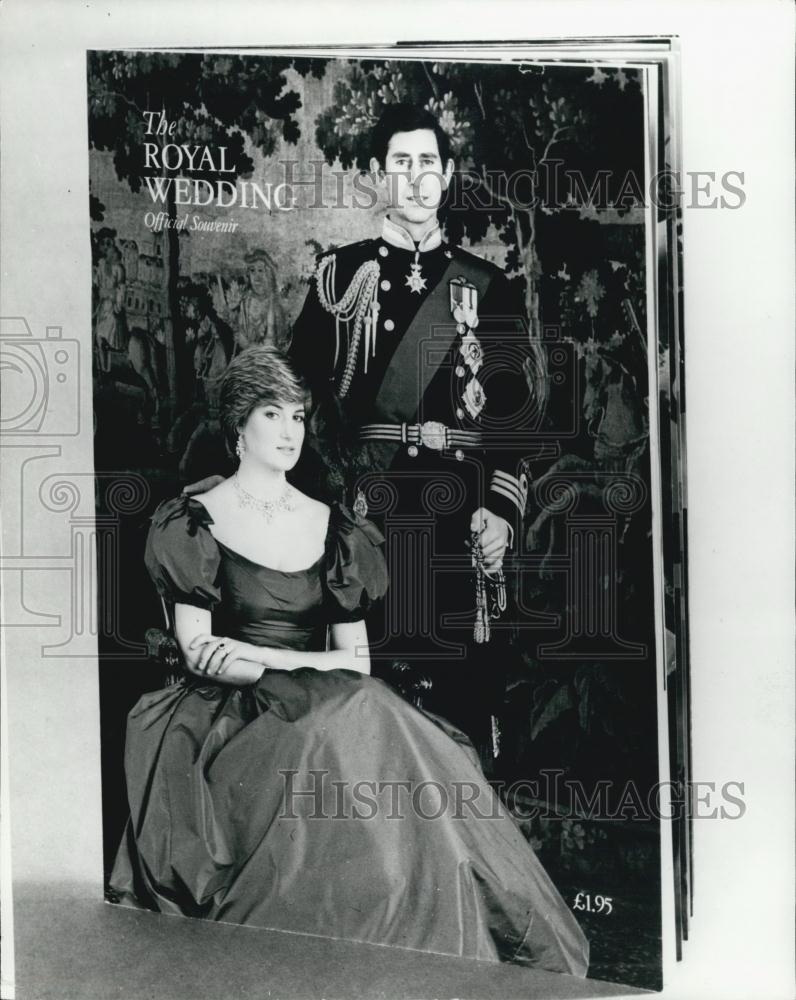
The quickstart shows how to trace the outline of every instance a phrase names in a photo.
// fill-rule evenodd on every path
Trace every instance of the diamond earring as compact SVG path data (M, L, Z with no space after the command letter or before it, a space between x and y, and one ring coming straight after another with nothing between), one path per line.
M244 446L242 435L239 435L237 441L235 450L239 461L242 461L243 454L245 449Z

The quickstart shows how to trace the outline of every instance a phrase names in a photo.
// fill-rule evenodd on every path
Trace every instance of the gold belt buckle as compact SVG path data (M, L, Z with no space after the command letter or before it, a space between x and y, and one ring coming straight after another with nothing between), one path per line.
M444 449L446 444L446 436L447 428L443 423L435 421L427 421L420 425L420 443L427 448L440 451Z

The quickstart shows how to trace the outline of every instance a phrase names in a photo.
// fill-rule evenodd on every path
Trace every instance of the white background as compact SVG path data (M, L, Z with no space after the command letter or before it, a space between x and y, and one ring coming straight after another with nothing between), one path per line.
M682 47L684 168L690 170L745 173L746 204L738 211L689 208L684 214L694 780L744 783L746 812L741 820L695 820L695 912L683 963L667 972L665 997L777 998L793 996L793 561L794 197L793 6L783 2L646 3L520 2L326 3L120 3L9 0L0 13L2 149L0 236L0 316L24 315L37 335L53 323L84 342L81 405L90 419L90 326L85 49L105 47L387 43L400 40L516 40L562 36L679 35ZM5 630L5 734L10 742L12 858L15 878L101 882L96 664L89 661L38 661L35 644ZM64 448L65 470L91 470L90 432ZM6 514L20 492L5 472L2 493Z

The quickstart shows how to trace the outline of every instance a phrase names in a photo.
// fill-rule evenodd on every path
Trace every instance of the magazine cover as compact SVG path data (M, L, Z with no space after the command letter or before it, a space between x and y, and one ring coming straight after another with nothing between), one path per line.
M323 7L310 1L127 4L7 0L0 37L0 472L2 503L0 570L0 996L5 1000L164 997L588 997L659 991L665 997L792 995L792 693L792 450L793 206L793 12L775 3L725 5L527 4Z
M98 546L104 829L108 899L171 913L519 962L654 989L661 986L661 916L660 725L667 726L655 593L662 589L662 520L657 398L662 392L675 425L680 415L667 370L673 328L658 338L657 312L670 313L676 288L649 295L650 190L660 97L644 66L582 56L548 63L529 49L506 59L485 48L466 58L397 50L365 54L95 51L88 56L96 498L108 542ZM301 409L301 433L285 434L280 493L259 472L255 419L277 420L287 404ZM298 797L319 812L300 810L302 846L280 854ZM522 941L533 911L547 910L552 943ZM338 669L369 672L379 683L348 680L332 695L325 686ZM328 517L318 596L318 531L310 500ZM349 684L370 717L365 731L343 697ZM251 645L279 650L244 672ZM685 472L677 454L665 474L681 480ZM188 607L202 612L191 632L182 621ZM311 394L309 403L286 380L296 376ZM369 886L349 885L354 862ZM192 663L187 634L206 652ZM282 554L271 538L292 534ZM281 882L296 864L304 877Z

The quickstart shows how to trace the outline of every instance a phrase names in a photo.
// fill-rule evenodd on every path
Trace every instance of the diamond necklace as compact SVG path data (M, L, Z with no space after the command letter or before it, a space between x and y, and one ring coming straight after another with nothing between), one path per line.
M244 508L255 510L265 518L266 522L270 522L277 512L290 512L294 510L295 506L292 487L287 482L279 496L273 499L262 499L258 498L245 489L240 482L236 471L233 480L233 487L237 493L239 505Z

